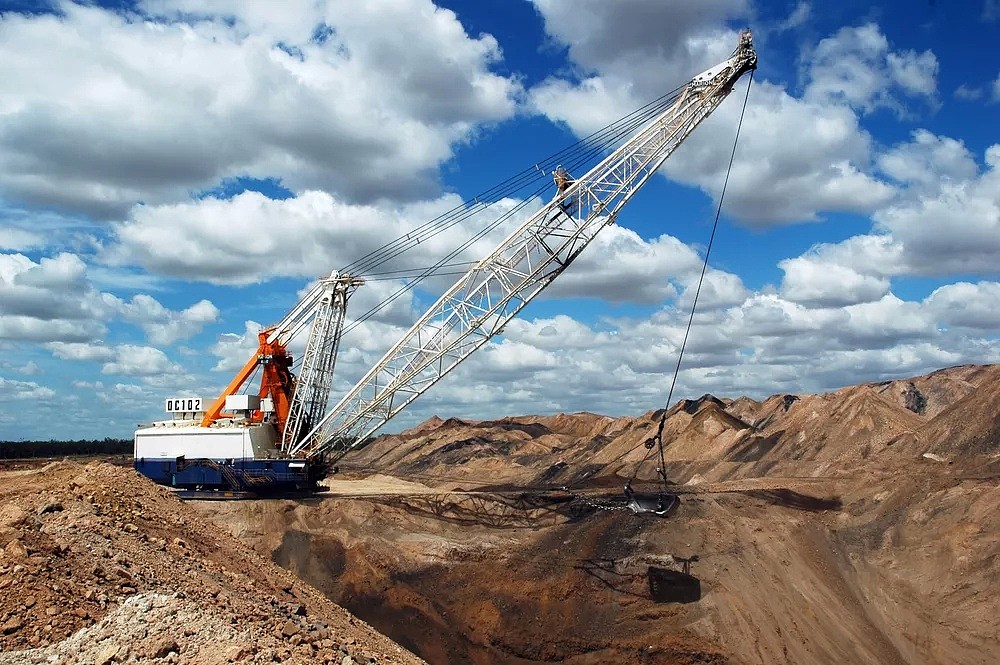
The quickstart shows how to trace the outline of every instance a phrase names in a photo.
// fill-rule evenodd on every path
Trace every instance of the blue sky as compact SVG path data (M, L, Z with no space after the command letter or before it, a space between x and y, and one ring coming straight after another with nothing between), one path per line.
M0 2L0 398L0 439L129 436L136 424L160 417L164 397L216 394L251 353L257 328L279 320L313 278L335 269L670 90L729 55L743 26L753 28L759 60L709 273L677 396L819 391L970 362L997 362L1000 324L1000 148L995 119L1000 103L996 40L998 2L753 2L749 0L481 1L264 2L152 0L130 3ZM662 407L739 118L746 81L695 133L577 263L496 340L420 399L388 429L411 425L431 415L474 417L584 410L619 415ZM345 339L333 397L346 391L453 278L441 277L360 327ZM458 227L388 267L411 269L430 265L473 233ZM353 297L350 312L359 316L399 287L392 281L371 281ZM495 235L462 256L474 260L500 239Z

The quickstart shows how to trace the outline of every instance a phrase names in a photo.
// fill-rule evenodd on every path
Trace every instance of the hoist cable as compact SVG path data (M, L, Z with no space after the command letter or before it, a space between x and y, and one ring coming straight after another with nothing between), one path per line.
M662 436L686 347L693 324L693 320L706 273L720 218L725 195L733 164L753 78L754 70L751 70L745 97L743 104L731 154L713 225L711 232L685 332L679 351L677 361L664 408L659 421L656 434L652 439L658 449L660 461L659 474L665 489L668 488L665 465L665 458L663 440ZM635 479L641 466L646 461L653 448L649 447L643 458L636 466L628 485Z
M359 274L379 266L445 229L461 222L508 195L522 189L534 180L547 175L545 171L560 161L576 162L580 154L588 154L596 150L600 152L609 147L626 132L639 125L674 101L677 92L682 86L571 145L465 202L359 258L343 268L342 272Z
M524 181L536 178L540 172L544 175L543 169L537 165L524 170L447 212L400 236L381 247L361 257L344 268L344 272L353 271L357 272L376 266L385 260L388 254L393 254L401 246L409 246L424 238L420 234L441 224L449 225L453 217L465 218L465 213L472 205L486 201L488 205L524 186ZM632 123L636 116L643 119L663 105L665 100L675 93L679 88L627 115L622 119L610 124L568 147L543 160L541 164L550 167L562 158L570 157L581 146L594 143L598 144L607 143L604 134L615 134L618 126Z
M494 188L429 221L346 267L341 272L363 274L382 265L426 241L482 212L504 198L522 191L532 183L544 178L547 170L558 161L565 161L572 169L595 154L599 154L610 148L625 134L645 122L646 116L640 116L623 124L614 126L611 132L601 137L601 141L591 144L581 143L571 151L563 151L555 156L548 158L531 170L526 170L511 180L508 186L502 189ZM545 186L521 198L528 201ZM503 218L494 222L502 221L516 211L509 211ZM488 230L496 228L496 222Z
M343 334L346 334L391 304L404 294L414 288L426 278L440 274L440 268L447 265L463 252L523 209L536 197L546 190L551 184L546 180L518 204L469 238L432 266L422 270L410 281L345 327ZM613 127L613 132L608 134L601 143L585 149L576 149L572 155L562 155L572 157L572 161L566 161L570 169L587 163L646 122L645 114L636 116L634 112L626 117L631 119L624 123L619 122L607 127ZM425 239L436 235L457 222L449 221L447 227L436 228L420 239ZM660 114L662 103L655 106L647 105L656 115ZM672 104L675 95L663 96L667 103ZM401 249L394 256L407 250Z

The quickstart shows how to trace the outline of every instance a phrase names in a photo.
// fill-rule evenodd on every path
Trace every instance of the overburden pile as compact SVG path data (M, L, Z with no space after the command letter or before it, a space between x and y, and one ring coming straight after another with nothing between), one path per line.
M129 469L102 463L78 464L62 461L37 470L3 473L0 483L0 664L51 663L109 664L156 661L197 664L228 663L416 663L415 658L298 579L257 554L162 489Z

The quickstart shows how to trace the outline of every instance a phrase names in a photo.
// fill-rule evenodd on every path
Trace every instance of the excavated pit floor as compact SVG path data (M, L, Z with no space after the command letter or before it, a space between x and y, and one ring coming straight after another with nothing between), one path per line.
M749 480L690 488L674 517L636 516L627 511L601 510L562 494L447 492L382 476L359 483L335 482L331 496L298 501L192 502L197 509L376 628L431 663L989 663L996 662L997 573L996 508L998 497L995 481L886 473L866 480ZM689 577L679 573L692 558Z

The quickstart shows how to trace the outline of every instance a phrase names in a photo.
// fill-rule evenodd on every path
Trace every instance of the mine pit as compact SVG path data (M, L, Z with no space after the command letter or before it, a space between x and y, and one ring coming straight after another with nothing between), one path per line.
M669 518L599 508L624 505L615 477L604 475L583 491L518 492L511 487L479 487L469 478L432 484L424 467L421 481L382 474L330 479L328 495L304 501L194 502L195 509L429 663L802 663L989 662L991 632L957 627L989 624L997 601L982 594L941 593L942 585L960 581L957 571L935 570L936 585L924 584L927 556L943 560L950 547L947 529L936 537L913 530L907 511L935 502L955 480L937 478L929 467L869 469L867 474L752 477L710 480L721 471L692 463L686 471L695 482L677 484L680 505ZM935 626L929 634L953 647L956 659L943 658L914 626ZM996 577L996 566L982 558L996 542L975 543L981 575ZM901 553L901 542L922 543ZM935 623L945 615L957 617L947 623ZM655 491L649 477L641 485Z
M249 544L400 644L431 663L578 663L621 662L727 662L721 652L692 631L661 630L660 621L666 619L675 627L678 609L670 603L695 603L701 596L697 562L690 576L681 572L683 558L700 560L687 544L677 544L677 555L660 553L646 541L663 537L658 518L588 508L557 494L551 498L467 493L454 496L435 494L326 499L305 502L199 503L196 508Z
M668 413L667 488L642 458L660 413L615 419L589 414L517 417L493 421L440 421L379 438L344 462L320 494L278 499L187 501L123 465L63 462L0 473L0 664L171 662L188 664L345 663L538 663L927 664L991 664L997 661L1000 569L1000 465L986 442L999 440L994 413L1000 391L1000 368L960 368L894 385L862 385L832 394L788 400L684 401ZM637 495L655 496L666 489L679 500L667 517L627 510L623 484L630 481ZM935 398L920 417L906 407L904 387L914 382ZM962 387L953 393L925 388L943 377ZM771 444L750 457L741 454L766 438Z

